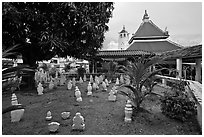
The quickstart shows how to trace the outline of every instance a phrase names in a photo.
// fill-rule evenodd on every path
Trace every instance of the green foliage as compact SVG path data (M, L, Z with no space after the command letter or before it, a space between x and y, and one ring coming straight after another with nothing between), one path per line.
M65 67L63 68L65 72L68 72L71 68L70 64L71 66L71 63L68 64L65 64Z
M34 65L36 61L48 60L57 55L60 57L66 57L67 55L78 58L84 58L88 57L92 58L102 46L104 39L104 34L108 29L107 23L112 16L113 6L113 2L2 2L2 46L7 48L13 45L18 44L22 46L14 51L22 54L24 62L32 66Z
M58 70L57 69L56 67L51 67L53 68L49 68L49 74L52 78L56 77L56 73ZM60 73L58 72L58 78L60 75Z
M29 74L34 72L34 69L31 68L25 65L19 65L21 66L12 67L3 69L2 72L2 90L3 92L7 91L11 91L13 92L18 88L19 88L20 85L22 80L22 76L27 75L31 75Z
M4 68L4 65L3 68L5 69L2 69L2 91L4 92L8 91L9 92L13 92L18 88L19 88L20 85L22 80L22 76L25 75L30 75L30 73L34 72L34 70L28 66L26 65L21 65L14 67ZM14 56L19 53L14 52L14 49L18 47L18 45L15 45L15 46L8 48L4 50L3 49L2 57L6 57L12 55Z
M48 71L48 65L44 63L38 68L41 68L46 71Z
M84 68L81 67L80 66L77 70L79 77L81 77L83 80L84 74L86 71Z
M171 118L180 120L181 121L185 121L192 117L193 116L195 116L197 111L196 112L196 107L195 102L190 100L187 93L185 91L184 87L185 83L184 81L180 81L180 82L174 84L171 91L173 92L165 92L164 96L160 99L161 101L161 107L162 113Z
M142 90L142 88L146 83L146 86L148 81L153 81L149 79L151 79L162 70L166 69L167 68L158 69L160 70L155 70L152 72L148 71L150 67L159 63L163 60L162 58L155 56L157 57L147 58L143 57L136 59L134 57L134 61L133 62L129 62L128 61L127 66L123 66L120 70L121 71L125 74L129 76L131 81L132 81L131 85L123 85L118 88L125 87L131 89L127 91L119 91L119 93L125 95L129 97L132 102L133 106L137 109L141 106L140 105L144 99L148 94L152 94L151 91L152 90ZM156 83L152 82L149 84L150 88L154 88L153 87L155 84ZM130 93L127 93L128 92Z
M108 78L109 82L111 79L111 82L113 78L114 80L115 73L117 70L117 63L113 61L110 61L108 64L107 70L109 71L106 73L107 80Z

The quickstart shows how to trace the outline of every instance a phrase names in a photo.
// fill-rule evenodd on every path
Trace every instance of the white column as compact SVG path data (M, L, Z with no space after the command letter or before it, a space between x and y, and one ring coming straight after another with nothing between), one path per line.
M201 58L197 59L196 60L196 70L195 81L201 82Z
M178 58L177 60L176 58L176 68L178 72L177 79L178 77L181 78L182 76L182 58Z
M95 63L93 60L92 65L92 73L94 73L94 69Z

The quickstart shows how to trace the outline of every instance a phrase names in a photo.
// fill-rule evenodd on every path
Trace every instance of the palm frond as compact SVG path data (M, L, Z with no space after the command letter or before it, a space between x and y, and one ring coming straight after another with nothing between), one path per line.
M145 76L144 80L142 80L140 84L140 87L141 89L144 84L148 79L148 78L152 78L150 77L154 76L163 70L167 69L169 68L163 68L161 69L155 70L154 72L148 73L146 77Z
M21 44L17 44L9 48L4 50L2 53L2 58L5 58L11 55L16 55L19 53L12 51L14 50L20 47L18 46Z

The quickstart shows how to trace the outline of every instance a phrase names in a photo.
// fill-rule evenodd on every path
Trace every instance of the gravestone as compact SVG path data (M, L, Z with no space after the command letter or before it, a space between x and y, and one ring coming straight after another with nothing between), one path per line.
M38 95L42 95L43 93L43 89L45 88L43 88L41 83L39 83L37 89Z
M122 73L120 76L120 83L123 84L124 83L124 79Z
M116 94L115 96L113 90L111 90L109 94L111 95L108 96L108 100L111 101L116 101Z
M87 93L88 96L92 95L92 87L90 82L89 81L87 88L88 92Z
M77 112L73 119L72 131L73 130L78 130L83 131L85 128L85 124L83 116L82 117L81 113Z
M11 105L18 105L18 102L17 97L15 93L13 93L11 99Z
M67 84L67 89L70 90L72 89L72 81L70 79Z
M127 103L125 107L125 117L124 121L128 123L131 123L132 119L132 112L133 114L132 109L132 105L130 100L127 100Z
M80 77L79 83L82 84L83 82L82 77Z
M109 85L109 83L107 79L105 79L106 86L108 87Z
M77 102L81 102L82 100L81 93L77 86L76 85L75 92L76 100Z
M97 86L95 82L94 82L92 86L92 89L95 90L97 89Z
M92 84L93 82L93 77L94 76L90 75L90 80L89 80Z
M107 91L106 83L103 81L102 84L102 89L103 91Z
M49 90L52 90L54 87L54 82L51 80L49 84Z
M96 80L99 80L98 76L96 74L94 80L96 83Z
M52 118L52 116L51 111L48 111L46 115L46 120L51 120Z
M58 131L60 124L61 123L56 122L52 122L48 124L48 127L49 131L53 133Z
M117 92L117 87L114 85L112 88L113 93L116 94Z
M119 80L120 79L116 78L116 82L115 85L119 85L120 83L119 84Z

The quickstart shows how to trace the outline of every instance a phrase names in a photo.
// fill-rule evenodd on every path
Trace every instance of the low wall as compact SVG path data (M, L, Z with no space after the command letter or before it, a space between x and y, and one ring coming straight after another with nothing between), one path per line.
M155 75L158 77L162 79L162 86L166 88L168 88L170 87L166 84L169 82L173 82L182 80L187 82L187 87L186 85L185 89L192 97L195 101L197 106L197 120L199 124L201 129L202 129L202 84L197 81L188 80L176 78L164 76L159 75Z

